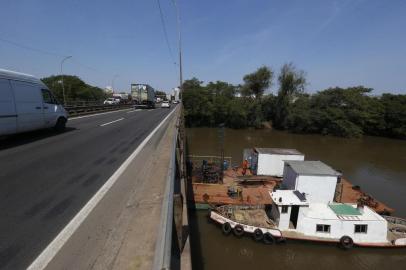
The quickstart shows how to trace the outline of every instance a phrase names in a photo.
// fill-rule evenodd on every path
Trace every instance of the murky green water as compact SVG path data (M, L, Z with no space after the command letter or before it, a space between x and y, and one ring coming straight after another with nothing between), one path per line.
M233 164L239 164L242 160L242 149L249 147L269 147L294 148L304 153L307 160L321 160L334 168L343 172L345 178L395 209L395 215L406 218L406 141L395 140L375 137L365 137L361 139L350 139L313 135L301 135L269 130L235 130L225 129L225 155L233 157ZM238 239L233 236L223 236L220 228L208 221L205 210L191 213L191 221L192 225L191 240L193 255L194 269L231 269L235 270L244 269L327 269L331 270L356 269L406 269L406 249L363 249L359 248L348 251L341 250L334 246L319 245L297 242L290 242L285 245L266 246L255 242L247 237ZM218 155L220 151L218 130L209 128L195 128L187 130L190 154L207 155Z

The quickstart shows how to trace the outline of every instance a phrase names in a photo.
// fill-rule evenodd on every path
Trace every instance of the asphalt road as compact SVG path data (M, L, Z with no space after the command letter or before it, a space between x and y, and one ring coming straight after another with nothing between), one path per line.
M17 135L0 141L0 269L25 269L41 252L76 214L153 129L165 118L174 107L170 109L139 110L127 110L69 120L66 132L59 134L46 130Z

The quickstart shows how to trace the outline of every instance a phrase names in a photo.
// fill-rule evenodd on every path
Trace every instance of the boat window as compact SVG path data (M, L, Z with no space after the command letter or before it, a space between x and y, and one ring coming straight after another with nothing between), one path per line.
M316 232L320 232L329 233L330 231L330 225L321 224L317 224L316 227Z
M290 206L283 205L281 211L283 213L288 213L288 207Z
M363 225L365 224L361 225L355 225L355 227L354 232L357 233L367 233L367 225Z

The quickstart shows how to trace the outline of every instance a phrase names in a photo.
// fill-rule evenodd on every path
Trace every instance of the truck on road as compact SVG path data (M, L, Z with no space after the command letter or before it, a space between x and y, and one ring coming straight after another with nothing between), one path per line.
M155 108L155 92L154 88L147 84L131 84L131 94L132 98L135 102L137 107Z
M52 127L59 131L64 130L68 117L68 113L53 95L46 85L39 79L31 75L0 69L0 136L7 135L39 129Z
M119 105L120 104L125 104L129 103L130 99L129 101L129 95L125 93L115 93L111 96L115 99L118 100Z

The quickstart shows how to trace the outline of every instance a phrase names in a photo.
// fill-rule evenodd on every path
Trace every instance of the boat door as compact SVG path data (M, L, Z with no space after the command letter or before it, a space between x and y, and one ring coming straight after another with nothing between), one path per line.
M298 216L299 210L299 206L297 205L292 205L291 210L290 221L295 229L296 229L297 225Z
M255 151L254 151L251 157L251 162L250 167L254 175L257 175L258 163L258 153Z

